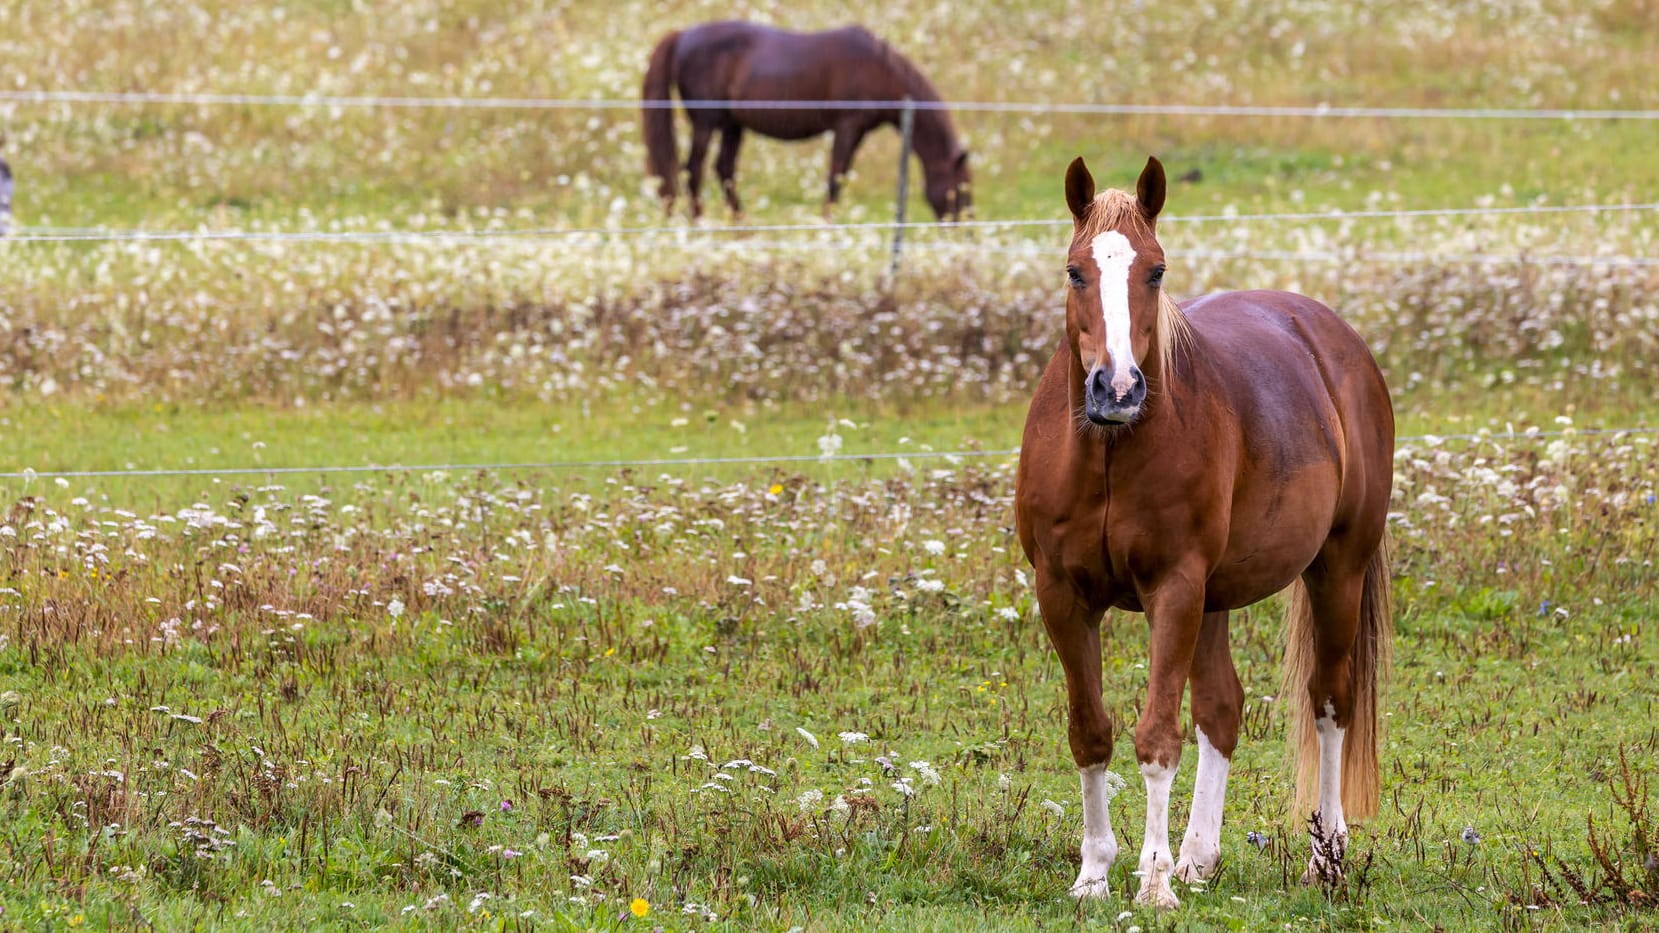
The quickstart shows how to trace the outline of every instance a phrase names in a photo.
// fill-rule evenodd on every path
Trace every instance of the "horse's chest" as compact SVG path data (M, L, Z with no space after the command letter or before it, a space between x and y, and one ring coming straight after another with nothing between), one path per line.
M1075 519L1058 525L1051 546L1051 553L1061 575L1071 583L1088 604L1097 609L1118 608L1139 610L1139 601L1126 553L1112 553L1112 542L1107 538L1104 516L1103 512L1093 514L1081 521Z

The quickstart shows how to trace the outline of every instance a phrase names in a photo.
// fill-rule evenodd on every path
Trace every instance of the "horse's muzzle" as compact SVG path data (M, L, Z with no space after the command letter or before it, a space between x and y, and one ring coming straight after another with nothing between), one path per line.
M1111 373L1107 368L1098 366L1091 370L1086 380L1084 406L1086 417L1093 423L1099 425L1121 425L1130 423L1139 415L1147 394L1147 386L1143 375L1138 367L1131 365L1130 372L1133 381L1129 389L1120 396L1112 385Z

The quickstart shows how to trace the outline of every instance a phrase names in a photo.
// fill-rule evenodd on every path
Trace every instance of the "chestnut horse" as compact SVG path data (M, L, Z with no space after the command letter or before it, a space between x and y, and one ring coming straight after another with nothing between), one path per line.
M913 64L863 27L853 26L819 33L796 33L738 21L706 23L664 36L655 47L644 79L642 112L649 172L660 179L659 193L670 213L679 189L671 90L677 88L682 101L729 102L730 106L685 108L693 128L687 170L693 218L701 215L700 189L709 140L718 130L721 142L716 168L727 203L734 214L742 213L734 178L744 129L780 139L797 141L833 132L825 215L836 201L855 152L865 135L883 124L899 124L900 108L818 106L798 109L743 105L747 102L796 101L898 101L907 96L918 102L939 104L939 93ZM925 196L939 220L953 220L966 215L971 206L971 176L963 149L943 108L915 108L912 141L925 173Z
M1041 378L1027 417L1017 474L1015 517L1044 623L1066 675L1069 744L1081 776L1084 830L1074 896L1105 896L1118 847L1109 819L1106 768L1113 753L1113 728L1102 701L1101 619L1111 607L1146 613L1150 632L1149 693L1133 739L1148 798L1137 903L1176 907L1172 876L1188 883L1210 877L1218 866L1225 784L1238 737L1243 692L1230 655L1227 614L1292 586L1281 700L1295 710L1292 731L1300 754L1298 807L1317 799L1310 823L1315 842L1306 881L1339 875L1349 819L1373 814L1378 794L1378 690L1392 635L1385 525L1391 490L1394 425L1389 391L1363 340L1328 307L1303 296L1269 290L1214 294L1177 306L1163 291L1164 257L1154 229L1167 190L1161 163L1149 158L1134 195L1112 189L1099 194L1081 158L1067 172L1065 190L1075 225L1068 254L1066 335ZM1182 751L1181 704L1189 679L1198 761L1190 821L1176 862L1168 841L1169 796Z

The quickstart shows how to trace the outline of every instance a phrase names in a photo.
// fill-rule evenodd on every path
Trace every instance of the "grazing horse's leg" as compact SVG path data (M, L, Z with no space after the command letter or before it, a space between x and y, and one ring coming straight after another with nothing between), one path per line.
M1363 561L1356 572L1333 572L1329 545L1312 567L1303 576L1313 620L1316 664L1308 685L1319 749L1319 788L1315 823L1310 822L1313 851L1303 882L1332 881L1340 877L1349 835L1342 803L1343 739L1352 720L1353 704L1350 669L1359 620L1364 580Z
M726 201L735 218L741 218L742 210L735 183L735 173L743 132L742 126L732 122L722 129L719 153L716 160L716 169Z
M1134 902L1166 910L1180 905L1170 885L1174 864L1168 837L1169 795L1180 760L1182 740L1179 724L1179 714L1200 631L1203 612L1203 581L1208 574L1201 572L1193 574L1172 574L1141 598L1152 630L1147 703L1136 729L1135 747L1148 794L1145 831L1140 862L1141 886Z
M1079 599L1069 580L1056 580L1039 567L1035 587L1042 616L1052 644L1062 664L1066 679L1069 743L1079 772L1083 799L1084 834L1081 847L1082 867L1070 890L1074 897L1106 897L1109 893L1107 875L1120 850L1110 824L1108 803L1113 790L1108 787L1106 772L1112 754L1113 730L1103 705L1100 636L1101 613L1090 611Z
M1185 883L1208 879L1216 871L1220 854L1220 834L1230 761L1236 747L1244 693L1230 655L1227 611L1204 614L1191 670L1191 704L1200 752L1189 824L1181 847L1175 875Z
M838 201L841 186L848 171L854 154L868 129L865 124L852 120L843 120L834 127L826 201L823 213L827 222L830 218L832 206Z
M714 125L694 122L687 165L688 177L688 189L691 202L693 219L699 219L702 215L700 192L707 153Z

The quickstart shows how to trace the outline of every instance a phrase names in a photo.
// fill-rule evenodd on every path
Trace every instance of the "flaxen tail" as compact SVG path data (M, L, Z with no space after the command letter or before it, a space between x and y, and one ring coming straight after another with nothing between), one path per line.
M678 163L674 133L674 115L671 106L675 56L675 50L680 33L676 31L665 35L654 48L644 79L642 91L642 113L644 138L647 150L647 171L660 179L659 195L670 209L678 193ZM650 102L663 102L654 106Z
M1380 792L1380 689L1390 666L1393 635L1389 545L1385 537L1372 557L1365 572L1359 622L1350 663L1352 716L1343 740L1341 778L1343 812L1347 820L1362 819L1376 814ZM1319 747L1308 686L1316 663L1312 614L1304 585L1299 579L1292 588L1287 615L1287 639L1280 692L1281 702L1289 703L1292 713L1289 734L1296 760L1296 812L1301 818L1314 811L1318 790Z

